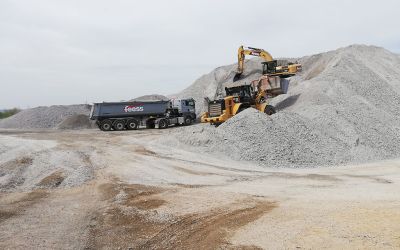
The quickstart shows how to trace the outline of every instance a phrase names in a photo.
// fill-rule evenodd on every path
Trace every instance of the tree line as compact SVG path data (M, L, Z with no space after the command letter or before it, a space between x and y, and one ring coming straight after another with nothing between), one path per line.
M15 108L11 109L5 110L0 111L0 119L6 118L11 116L21 111L19 110L21 109Z

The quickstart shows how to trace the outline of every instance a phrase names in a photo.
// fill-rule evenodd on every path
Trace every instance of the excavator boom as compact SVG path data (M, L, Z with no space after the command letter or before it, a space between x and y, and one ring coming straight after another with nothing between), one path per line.
M301 70L301 64L290 64L287 66L277 66L277 62L273 58L270 53L262 49L251 47L244 47L243 45L238 48L238 64L237 71L235 75L233 80L234 82L240 79L241 76L244 71L244 66L245 56L248 55L257 56L263 58L265 62L263 62L264 66L263 67L263 74L274 74L279 75L282 77L289 77L294 75Z
M238 52L238 66L236 74L234 78L234 81L239 80L241 75L242 74L244 70L244 66L245 56L248 55L256 56L261 57L267 62L273 61L273 59L271 55L266 51L265 50L252 47L244 47L243 45L239 47Z

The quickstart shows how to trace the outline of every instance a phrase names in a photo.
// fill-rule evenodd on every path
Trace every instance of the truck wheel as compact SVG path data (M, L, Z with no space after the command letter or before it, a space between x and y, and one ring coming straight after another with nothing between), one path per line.
M264 110L264 113L268 115L271 115L276 113L276 112L275 108L271 105L267 105Z
M184 120L184 125L190 125L192 122L192 120L190 116L186 116Z
M158 127L159 129L163 129L167 128L168 125L166 120L164 119L162 119L158 121Z
M130 130L136 130L138 128L139 124L139 122L137 120L133 119L129 120L128 119L127 125L127 129Z
M125 121L123 120L116 120L113 125L114 130L119 131L124 130L125 126Z
M100 126L99 126L102 131L110 131L112 127L112 123L111 120L105 120L101 122L100 121Z

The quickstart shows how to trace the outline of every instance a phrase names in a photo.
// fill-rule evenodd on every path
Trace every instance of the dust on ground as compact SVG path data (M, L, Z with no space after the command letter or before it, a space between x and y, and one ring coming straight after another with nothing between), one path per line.
M4 189L0 194L0 248L32 248L52 249L56 248L83 249L191 249L195 248L210 249L333 248L370 248L391 249L400 247L400 194L394 191L400 189L400 164L397 160L372 163L361 166L346 166L331 168L305 169L273 169L206 154L201 154L157 144L158 139L166 135L168 131L149 130L109 133L93 130L79 131L31 131L0 134L5 147L0 153L11 158L0 166L5 178L10 172L15 180L24 180L13 189ZM37 163L47 155L59 159L57 154L68 155L69 162L63 161L56 167L41 168ZM91 178L75 179L75 173L90 173ZM41 175L30 176L36 172L29 168L41 169ZM63 185L68 178L77 185Z

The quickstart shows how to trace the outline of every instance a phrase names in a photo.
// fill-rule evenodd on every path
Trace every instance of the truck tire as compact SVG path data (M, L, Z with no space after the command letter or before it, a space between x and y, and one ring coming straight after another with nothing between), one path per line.
M164 129L168 127L168 124L166 119L162 119L158 121L158 128L160 129Z
M276 112L275 108L271 105L267 105L264 110L264 113L268 115L271 115L276 113Z
M99 126L102 131L110 131L112 127L112 123L111 120L107 120L109 119L101 121Z
M184 125L187 125L185 126L190 125L192 124L192 118L190 116L186 116L184 119Z
M139 125L139 122L138 121L134 119L130 119L129 121L128 119L126 126L128 130L134 130L138 129Z
M114 130L119 131L124 130L125 128L125 121L123 120L116 120L113 125Z

